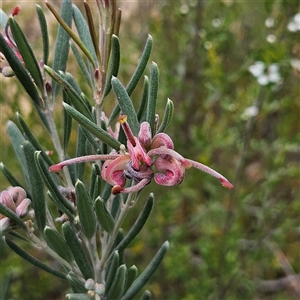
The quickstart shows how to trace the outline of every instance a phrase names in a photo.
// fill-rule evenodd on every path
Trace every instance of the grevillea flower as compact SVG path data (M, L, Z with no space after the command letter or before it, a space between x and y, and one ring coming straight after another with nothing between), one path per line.
M179 185L183 181L186 169L194 167L203 171L219 179L224 187L232 189L233 186L225 177L207 166L195 161L185 158L174 150L174 145L172 140L166 133L158 133L152 139L150 125L148 122L143 122L140 127L138 137L134 136L127 122L127 116L121 115L118 120L122 127L127 139L127 152L124 145L121 146L119 152L114 151L107 155L93 155L67 160L50 167L50 171L57 172L69 164L99 160L105 161L102 167L101 175L104 180L113 186L112 193L114 194L138 191L148 184L153 178L158 185L169 186ZM129 187L125 187L126 183L126 178L132 179L135 184Z
M2 204L22 218L27 215L28 211L28 208L31 202L31 200L27 198L26 197L26 192L23 188L16 186L17 187L12 187L7 190L2 191L0 195L0 203ZM7 217L1 214L0 215L0 230L3 231L8 228L11 224L11 220Z

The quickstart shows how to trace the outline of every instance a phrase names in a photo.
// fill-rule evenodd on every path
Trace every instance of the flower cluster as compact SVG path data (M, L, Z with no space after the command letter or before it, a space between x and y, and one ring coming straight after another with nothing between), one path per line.
M93 155L67 160L50 167L50 171L55 172L60 171L64 166L75 163L99 160L105 161L102 167L101 175L104 180L113 186L112 194L136 192L140 190L149 183L153 178L158 185L169 186L179 185L183 181L186 169L193 167L197 168L219 179L224 187L233 188L233 185L223 176L214 170L198 162L185 158L175 151L172 139L166 133L157 133L152 139L150 124L144 121L140 126L138 137L134 136L127 121L127 116L121 115L118 120L127 138L127 146L128 152L126 152L124 144L120 147L120 153L114 151L107 155ZM126 179L132 179L135 184L126 188Z
M22 218L27 215L29 206L31 202L31 200L27 198L26 192L23 188L16 186L17 187L12 187L7 190L2 191L0 195L0 203L2 204L20 217ZM8 228L11 224L11 220L7 217L1 214L0 215L0 231L3 231Z

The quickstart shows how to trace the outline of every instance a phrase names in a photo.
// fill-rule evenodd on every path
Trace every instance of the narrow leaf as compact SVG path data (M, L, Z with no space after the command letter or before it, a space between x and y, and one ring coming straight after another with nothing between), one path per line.
M65 103L63 103L63 105L67 112L81 125L85 128L92 134L103 142L108 144L111 147L115 149L119 149L121 144L120 142L115 139L109 134L87 118L85 116L69 105Z
M91 296L85 293L86 294L80 293L71 293L73 294L68 294L65 296L67 299L74 300L92 300L95 299Z
M95 204L95 210L98 221L104 230L108 232L108 233L112 233L112 232L114 228L114 220L110 213L107 210L104 202L99 196L95 201L94 206Z
M80 38L82 42L86 47L91 55L93 60L93 65L96 65L97 59L95 51L87 23L78 7L73 4L72 6L73 8L73 16L76 28Z
M149 87L149 79L145 74L144 79L144 83L142 96L138 110L137 115L137 117L140 123L146 119L145 114L147 106L148 101Z
M66 242L63 238L56 230L51 228L47 225L44 230L44 237L49 247L53 250L61 257L69 263L71 264L73 260L72 254L68 247L67 243Z
M132 285L127 291L123 297L122 300L128 300L133 298L147 282L156 270L160 264L167 251L169 247L169 243L167 240L161 247L155 256L147 267L133 283Z
M24 176L26 180L26 184L29 181L27 167L24 153L21 148L25 140L24 136L16 125L16 124L11 121L8 121L7 126L7 132L11 140L14 150L19 161L21 165Z
M116 249L120 252L126 248L132 240L133 240L143 227L149 216L151 212L154 202L154 195L151 193L148 198L139 216L134 224L121 242L117 245Z
M36 150L41 151L41 154L42 156L49 165L52 165L53 163L49 156L46 153L43 148L40 144L36 139L31 131L20 114L16 112L16 116L19 122L19 123L23 130L27 138L32 144L35 148Z
M81 70L86 81L92 90L93 88L94 90L94 85L92 76L91 75L86 66L84 61L76 47L72 42L71 44L71 48L78 64Z
M29 254L21 248L16 244L10 240L6 238L5 241L6 243L9 247L12 250L21 257L28 262L37 267L53 275L62 279L66 279L66 274L63 273L50 267L37 259Z
M168 99L167 102L165 109L163 118L161 124L158 129L157 132L157 133L164 132L165 130L169 125L172 119L174 111L174 105L172 101L173 100Z
M1 161L0 166L1 169L3 174L12 186L19 186L26 190L24 187L13 175ZM28 198L31 198L31 194L26 191Z
M136 87L146 67L151 53L153 41L151 35L148 35L148 38L144 47L144 49L142 55L140 59L137 67L128 84L126 88L126 90L129 96L130 96Z
M75 186L76 196L77 205L79 217L80 222L82 230L86 237L89 239L93 238L94 235L96 230L96 222L93 208L92 204L92 200L85 186L82 182L78 180Z
M129 290L128 289L132 284L137 277L138 275L138 270L136 266L135 265L131 266L131 267L127 269L127 277L126 284L124 290L125 291Z
M117 270L119 266L119 255L118 251L115 251L110 261L106 270L106 283L105 285L106 293L109 291L115 277Z
M63 145L64 151L66 154L72 130L72 118L64 109L63 111ZM71 102L66 92L64 90L62 94L63 96L63 101L66 103L71 104Z
M124 265L120 265L116 273L114 280L110 289L107 295L107 299L110 300L120 299L123 294L125 284L127 275L127 269L125 265L123 264Z
M77 131L77 135L76 152L76 157L79 157L87 155L86 150L86 138L81 128L82 128L80 125ZM83 162L84 163L79 163L75 164L76 175L76 179L83 180L84 173L85 167L85 163Z
M77 296L79 293L83 293L87 291L87 290L84 285L85 281L79 279L73 275L68 274L66 277L68 281L69 281L73 291L74 292L75 292Z
M44 93L44 85L42 76L40 68L38 63L34 55L33 51L26 38L20 27L13 17L10 17L8 21L10 28L11 31L17 46L21 54L27 69L35 82L39 89L42 94Z
M23 144L23 148L26 160L29 176L29 183L31 195L32 204L35 214L36 224L40 232L43 232L46 224L46 206L43 181L38 171L38 167L37 167L34 156L36 151L30 142L26 142Z
M104 98L107 96L111 89L111 82L112 76L115 76L115 78L118 74L120 62L120 43L118 37L114 35L112 35L111 44L111 49L110 64L105 87L103 97Z
M5 206L0 202L0 214L1 214L7 217L13 221L17 224L23 229L26 231L27 231L27 229L24 223L20 217L14 212Z
M55 46L53 63L52 67L54 71L58 72L60 70L65 72L66 68L69 51L69 42L70 36L61 25L59 25L57 33ZM71 0L62 0L61 15L59 18L68 26L71 27L72 17L72 4ZM59 90L59 86L56 81L52 80L52 85L53 95L54 99L55 99ZM46 0L46 4L50 9L51 5ZM56 19L58 17L55 15Z
M36 164L37 164L39 172L42 177L45 184L49 190L52 195L56 197L61 206L60 208L63 212L67 214L71 221L72 220L74 219L73 213L74 215L74 209L71 203L72 202L67 201L60 191L59 191L57 183L54 179L53 176L57 176L55 174L51 173L50 172L44 162L41 156L40 152L36 152L35 155Z
M9 46L5 40L1 32L0 35L0 50L4 55L10 66L14 72L16 76L36 106L41 108L43 107L43 103L33 82L30 76L20 60L18 58L14 52Z
M135 136L137 136L139 129L140 126L137 117L135 109L131 100L125 88L120 81L116 77L112 77L111 81L113 90L117 98L119 105L120 108L123 114L127 115L127 119L132 131Z
M75 232L73 228L69 222L65 222L62 226L62 230L68 246L73 255L74 258L81 272L85 279L93 278L93 272L91 267L86 257L82 247L81 243L77 237Z
M141 298L139 299L142 300L150 300L151 298L151 292L148 290L146 290L143 294Z
M155 134L154 130L155 126L155 118L157 99L158 91L159 79L158 68L156 62L152 62L150 74L149 87L149 93L147 107L147 111L146 120L150 125L152 133L152 136L156 135Z
M42 38L43 44L43 60L44 64L47 64L48 62L50 45L49 47L49 38L47 24L45 16L41 6L36 4L36 8L40 25L41 29Z

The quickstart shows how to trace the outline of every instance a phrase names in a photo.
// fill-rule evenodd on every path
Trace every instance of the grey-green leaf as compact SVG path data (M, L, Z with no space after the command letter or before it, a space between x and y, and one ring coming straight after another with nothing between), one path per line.
M64 213L66 213L70 220L74 220L74 209L71 203L72 202L67 201L60 191L59 190L57 182L56 182L53 177L57 175L50 172L48 168L45 164L41 156L41 152L36 152L35 155L36 164L37 164L39 172L45 184L52 195L52 196L56 198L57 202L55 202L59 205L59 209Z
M36 8L40 25L42 37L43 45L43 60L44 64L46 64L48 63L49 53L49 48L50 50L49 43L49 38L47 24L45 16L43 11L40 5L36 5Z
M43 94L44 90L44 85L42 76L40 68L38 63L34 55L33 51L26 38L20 27L13 17L10 17L8 21L10 26L11 31L17 46L21 54L27 69L38 87L41 93Z
M69 263L71 264L73 260L73 257L71 251L70 251L66 242L63 238L55 229L51 228L47 225L44 230L44 237L49 247L53 250L61 257Z
M14 212L5 206L0 202L0 214L1 214L7 217L18 224L20 227L26 231L27 231L27 229L24 223L20 217Z
M117 245L116 249L120 252L126 248L132 240L133 240L143 227L149 216L152 210L152 209L154 202L154 195L151 193L148 198L139 216L136 221L127 234L121 242Z
M108 264L107 268L106 269L106 285L105 283L106 294L110 289L116 274L117 270L119 266L119 252L117 251L115 251L111 259Z
M119 80L118 78L114 77L113 76L111 81L113 90L117 98L122 114L127 115L127 120L129 124L134 135L137 136L139 129L140 126L138 121L136 112L132 102L125 88Z
M66 274L63 273L50 267L37 259L21 248L16 244L10 240L6 238L5 241L6 243L9 247L12 250L21 257L28 262L37 267L53 275L62 279L66 279Z
M147 300L151 299L151 292L148 290L144 291L144 292L141 298L139 299L142 300Z
M118 38L116 35L112 35L111 44L111 53L109 69L108 73L105 87L103 95L103 98L107 96L111 89L111 82L112 76L115 76L115 78L118 74L120 62L120 43Z
M111 147L115 149L119 149L121 144L121 143L114 138L108 133L102 129L79 112L71 106L65 103L63 103L63 105L67 112L81 125L85 128L92 134L101 140L101 141L106 143Z
M115 275L115 277L111 287L107 295L107 299L110 300L120 299L123 294L127 275L127 269L125 265L123 264L124 265L120 265Z
M167 240L161 247L155 256L150 263L146 268L138 277L127 291L123 297L122 300L129 300L133 298L147 282L156 270L160 264L167 251L169 247L169 243Z
M93 297L87 294L79 293L73 293L71 294L67 294L66 297L67 299L74 300L90 300L94 299Z
M23 148L26 160L29 177L29 182L32 204L35 214L36 224L40 232L43 232L46 224L46 205L43 181L38 171L38 168L36 164L35 157L35 149L30 142L26 141L23 145Z
M151 53L153 41L151 35L148 35L148 38L145 45L142 55L140 59L137 67L128 84L126 88L128 95L130 96L134 90L138 83L146 67Z
M54 71L58 72L60 70L65 72L66 68L69 51L69 42L70 38L69 34L65 31L61 25L59 25L56 38L55 40L56 42L55 46L53 63L52 67ZM72 0L63 0L61 10L61 17L68 26L71 27L72 19ZM57 95L60 85L54 80L52 80L52 86L54 100Z
M71 222L65 222L62 226L62 230L68 246L73 255L74 258L81 272L85 279L93 278L94 277L92 269L86 256L80 241L77 237L75 232L74 229L70 223Z
M114 220L110 213L107 210L104 202L99 196L95 201L95 211L99 222L103 229L109 233L113 233L112 232L114 228Z
M138 275L138 270L136 266L135 265L131 266L131 267L127 269L127 278L124 291L127 291L128 289L132 284L137 277Z
M16 76L34 103L35 103L36 107L42 108L43 107L43 103L35 86L30 76L22 63L11 48L9 46L3 36L1 32L0 35L0 50L4 55L10 66L13 70Z
M79 217L80 222L82 230L86 237L89 239L93 238L94 235L96 230L96 222L93 208L92 204L92 200L85 186L82 182L78 180L75 186L76 196L77 205Z
M157 100L159 81L159 76L158 67L156 63L152 61L151 67L149 85L149 93L147 105L147 110L146 121L150 124L152 135L153 137L155 134L154 130L155 126L155 117Z
M174 105L172 101L168 98L166 105L164 115L161 124L158 129L157 132L157 133L164 132L169 125L172 119L174 111Z

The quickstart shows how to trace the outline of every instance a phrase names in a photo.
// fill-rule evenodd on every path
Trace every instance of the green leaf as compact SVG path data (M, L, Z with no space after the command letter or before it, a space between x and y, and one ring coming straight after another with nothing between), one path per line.
M76 195L77 206L81 227L84 234L88 239L92 239L95 233L96 229L96 222L93 208L92 204L92 200L85 186L82 182L78 180L76 183L75 187Z
M108 233L112 233L112 232L114 228L114 220L110 213L107 210L104 202L99 196L95 201L95 203L94 203L96 215L98 219L98 221L104 230L108 232Z
M73 294L67 294L66 297L67 299L74 300L90 300L94 299L93 297L87 294L79 293L75 293L77 294L71 293Z
M72 119L70 115L64 110L63 111L63 145L64 153L66 153L70 138L72 130ZM64 90L63 93L63 101L69 104L71 104L68 96L66 92Z
M1 161L0 165L1 171L2 169L3 174L12 186L19 186L26 190L24 187L13 175ZM31 198L31 194L26 191L28 198Z
M16 76L24 88L25 90L31 98L36 107L42 108L43 107L43 103L35 86L30 76L22 63L18 58L14 52L9 46L5 40L1 32L0 34L0 50L4 55L10 66L14 72Z
M123 297L122 300L128 300L133 298L147 282L156 270L160 264L167 251L169 247L169 243L167 240L161 247L155 256L150 263L146 268L138 277L127 291Z
M65 109L72 117L74 119L81 125L85 128L92 134L103 142L108 144L111 147L115 149L119 149L121 144L120 142L115 139L109 134L87 118L85 116L69 105L65 103L63 103L63 105Z
M120 299L123 294L127 275L127 269L125 265L123 264L124 265L120 265L116 273L114 280L110 289L107 295L107 299L110 300Z
M145 114L146 116L146 110L148 101L149 87L149 79L145 74L144 79L144 83L142 96L138 110L137 115L137 117L140 123L146 119Z
M69 263L72 264L73 260L73 257L71 251L70 251L66 242L63 238L56 230L51 228L47 225L44 230L44 237L49 247L53 250L61 257Z
M42 76L40 68L38 63L34 55L33 51L26 38L24 34L18 24L13 17L10 17L8 21L10 28L11 31L17 46L21 54L27 69L35 82L39 89L42 94L44 93L44 85Z
M43 148L40 144L36 139L31 131L20 114L16 112L16 116L20 125L22 128L27 138L32 144L35 148L36 150L41 151L41 154L45 161L50 165L54 164L53 163L53 162L50 158L46 153Z
M64 78L49 67L48 66L44 66L44 67L46 71L49 75L63 86L63 89L69 98L69 99L72 104L78 111L89 119L92 120L92 116L91 112L87 106L85 102L76 91L72 85ZM66 76L65 73L64 76Z
M21 257L28 262L37 267L57 277L62 279L66 279L66 274L63 273L48 266L29 254L24 250L21 248L16 244L10 240L6 238L5 239L6 244L10 247L9 248L12 250Z
M15 222L23 229L26 231L27 231L27 229L24 223L20 217L14 212L5 206L0 202L0 214L1 214L7 217Z
M29 181L27 167L25 156L23 151L21 147L25 141L25 139L23 135L19 129L16 125L16 124L11 121L8 121L7 126L7 132L11 140L14 150L19 161L21 165L23 173L27 184Z
M52 196L56 198L57 202L56 202L59 206L58 208L64 213L66 213L70 220L74 220L74 209L71 203L72 202L67 201L60 191L59 190L57 182L54 179L55 174L51 173L50 172L44 162L41 156L40 152L36 152L35 155L36 164L37 164L39 172L45 184L52 195Z
M49 47L49 40L47 24L45 16L41 6L36 4L36 9L38 16L39 21L41 29L42 38L43 44L43 60L44 64L47 64L48 62L50 45Z
M120 43L118 38L116 35L112 35L111 44L111 51L110 64L105 87L103 95L103 98L107 96L110 91L112 86L111 83L112 76L115 76L115 78L118 74L120 62Z
M53 63L52 67L54 71L58 72L60 70L65 72L68 58L69 50L69 42L70 36L61 25L59 25L55 42L54 56ZM70 28L72 21L72 4L71 0L63 0L61 10L61 18ZM52 88L53 98L55 99L59 90L59 84L54 80L52 80ZM48 2L46 2L47 6L49 7Z
M151 193L148 198L139 216L134 224L121 242L117 245L116 249L120 252L126 248L132 240L133 240L143 227L147 220L151 212L154 202L154 195Z
M132 284L137 277L138 275L138 270L136 266L134 265L132 266L131 267L127 269L127 278L124 290L125 291L129 290L128 289Z
M140 126L137 117L135 109L131 100L125 88L120 81L116 77L112 77L111 81L113 90L117 98L122 114L127 115L127 119L132 131L135 136L138 134Z
M71 222L65 222L62 226L62 230L68 246L73 255L74 258L82 274L85 279L94 278L93 272L83 249L81 243L77 237L75 232L74 229L70 223Z
M148 290L144 291L144 292L141 298L139 299L142 300L147 300L151 299L151 292Z
M149 85L149 93L148 97L147 110L146 121L150 124L152 135L153 137L155 134L155 117L157 100L159 81L159 76L157 64L154 62L152 62L151 67Z
M129 96L130 96L136 87L146 67L151 53L153 41L151 35L148 35L148 38L145 45L142 55L140 59L137 67L128 84L126 88L126 90Z
M164 132L165 130L169 125L172 119L174 111L174 105L172 101L173 100L168 99L167 102L165 109L164 115L160 126L159 127L157 131L157 133Z
M87 155L86 150L86 138L81 128L82 128L80 125L77 131L77 135L76 152L76 157L79 157ZM84 173L85 167L85 163L83 162L84 163L79 163L75 164L76 175L76 179L83 180Z
M34 156L35 156L35 149L31 143L26 141L23 145L23 148L26 160L29 176L29 183L31 195L32 204L35 214L36 225L42 233L46 224L46 206L43 181L38 171L38 168L36 164Z
M77 296L79 292L80 293L83 293L87 291L87 290L84 285L85 281L80 280L76 277L72 275L69 273L66 277L70 284L72 288L73 292L75 292Z
M117 270L119 266L119 252L117 251L115 251L111 259L108 264L108 266L106 269L106 275L105 279L106 281L105 286L106 294L110 289L116 274Z
M86 81L92 90L94 89L93 77L92 76L89 72L85 64L85 63L76 47L72 42L71 44L71 48L78 64L81 70Z
M96 65L97 59L95 51L87 23L78 7L73 4L72 6L73 8L73 16L76 28L80 38L82 42L86 47L91 56L93 61L93 65Z

